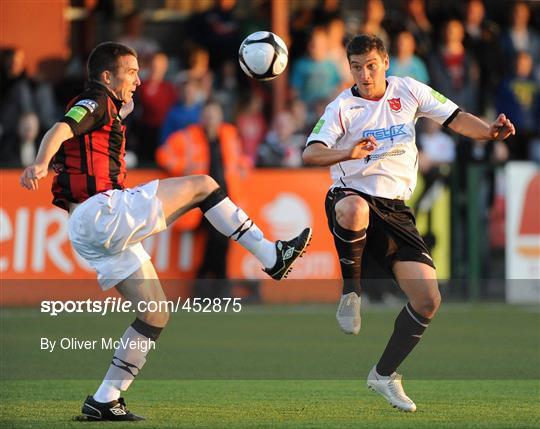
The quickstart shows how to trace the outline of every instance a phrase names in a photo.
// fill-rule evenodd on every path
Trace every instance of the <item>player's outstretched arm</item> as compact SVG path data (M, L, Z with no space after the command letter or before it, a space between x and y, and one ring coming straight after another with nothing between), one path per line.
M481 119L467 112L460 112L452 121L449 125L449 128L458 133L467 137L477 140L504 140L509 136L515 134L515 128L511 121L503 114L500 114L495 121L490 124L487 123Z
M67 123L62 122L58 122L45 134L41 142L35 162L24 170L20 177L20 185L29 190L34 190L38 189L38 180L47 176L49 163L60 147L63 142L74 136L72 129Z
M374 137L370 136L359 141L356 145L351 148L345 149L337 149L329 148L321 142L310 144L304 151L302 156L303 160L306 165L327 166L335 164L339 162L357 159L363 159L376 149L378 145Z

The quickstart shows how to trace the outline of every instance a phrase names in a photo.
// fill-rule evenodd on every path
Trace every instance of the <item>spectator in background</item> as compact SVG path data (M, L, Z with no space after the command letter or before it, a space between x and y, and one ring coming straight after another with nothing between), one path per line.
M257 31L271 28L271 22L272 12L271 14L272 2L269 0L256 0L244 3L245 9L242 10L242 18L240 22L240 35L244 36L244 37Z
M352 86L354 82L351 75L348 61L344 44L345 38L345 23L341 17L335 15L328 23L326 27L327 28L328 48L328 58L335 64L340 76L343 87Z
M451 19L444 24L443 37L443 43L438 47L437 51L430 56L428 63L432 86L436 88L440 92L452 98L454 102L469 112L475 113L478 102L478 69L474 60L466 51L463 43L464 37L464 30L463 25L459 20Z
M432 48L432 26L427 16L425 8L425 0L407 0L405 14L406 14L405 25L406 29L414 36L416 43L417 53L423 60L427 60Z
M236 4L236 0L217 0L214 7L203 13L193 17L188 25L189 30L188 34L192 35L192 40L203 45L208 51L210 55L212 69L217 70L220 68L223 62L237 55L239 46L241 41L240 28L240 23L235 16L234 11Z
M361 26L360 33L374 34L382 40L386 46L390 46L390 39L386 31L383 26L383 21L386 13L383 1L381 0L366 0L363 10L363 22Z
M306 105L301 99L296 98L292 100L291 105L290 111L293 116L295 124L296 133L304 134L306 137L311 132L312 128L308 122L308 114Z
M38 144L37 140L40 130L40 123L38 117L35 113L24 113L20 119L18 124L19 150L19 164L24 167L31 165L34 161L37 153L37 148Z
M293 64L291 74L290 83L294 93L307 105L309 110L317 100L323 99L327 100L333 96L339 88L341 84L341 78L335 63L328 59L328 43L326 31L321 27L317 27L312 32L308 46L308 55L300 58Z
M158 150L156 154L157 163L172 176L182 176L202 174L206 174L212 177L224 191L237 201L241 190L239 180L247 165L241 153L239 136L236 127L223 121L223 110L220 104L214 100L209 100L205 104L201 114L200 123L189 126L185 129L174 132ZM203 216L201 211L196 210L188 213L175 223L175 227L181 230L189 230L201 226L207 231L207 240L202 264L197 275L197 279L215 279L215 282L197 284L196 296L215 297L226 295L227 291L227 284L223 280L227 278L226 263L229 246L227 237L217 233Z
M423 128L423 132L419 134L418 141L420 149L419 156L419 170L424 176L435 169L440 170L441 168L448 169L450 165L454 162L456 154L454 139L449 135L443 131L441 126L436 122L432 120L426 120Z
M303 164L302 157L302 153L305 143L306 134L300 134L296 132L296 128L295 119L289 111L282 111L276 115L273 121L272 127L265 140L260 146L258 153L257 166L262 167L301 167Z
M0 168L25 167L29 165L34 161L37 151L37 144L36 140L39 135L40 127L38 116L32 112L22 113L22 116L17 121L16 137L12 140L12 144L0 146Z
M62 113L61 108L56 100L54 88L54 84L61 81L63 69L62 62L58 59L53 58L46 60L42 60L38 65L32 84L34 103L40 127L39 136L42 136L58 119Z
M427 213L427 229L422 235L425 243L431 251L436 243L436 236L433 230L433 215L432 208L446 186L448 187L451 170L451 165L454 161L456 156L455 143L454 139L442 130L441 126L436 122L430 119L426 119L423 126L423 130L418 136L418 142L419 150L418 159L419 173L423 179L423 188L414 206L414 211L417 215L422 212Z
M26 114L35 112L35 105L32 90L31 81L27 78L25 70L25 54L23 50L8 48L0 50L0 160L6 166L12 164L15 166L20 166L20 154L18 128L19 121L22 116Z
M464 42L467 52L470 52L478 63L480 72L478 105L476 109L479 113L484 114L487 108L494 105L494 99L493 95L502 75L502 69L501 65L503 57L500 47L499 41L500 33L498 26L493 22L485 18L485 8L483 0L469 0L466 5L466 10L464 24L466 33Z
M415 40L412 34L408 31L402 31L397 36L395 40L395 51L396 55L390 58L390 66L386 74L401 77L409 76L424 83L429 83L429 76L423 60L419 57L415 55Z
M528 4L522 1L518 1L513 5L510 16L511 21L510 26L504 33L501 39L501 43L504 55L506 59L505 63L508 67L507 70L508 74L512 74L511 65L518 52L525 51L532 57L533 63L537 68L535 73L538 80L540 77L540 36L537 31L529 27L530 13L530 9Z
M67 105L70 101L80 93L80 89L84 87L86 78L85 71L82 67L78 67L79 59L78 57L73 57L69 60L59 59L53 67L55 70L49 74L54 77L54 88L55 98L61 111L63 111L63 107Z
M199 122L201 112L205 99L201 97L201 92L199 88L199 82L195 80L189 79L186 81L181 81L177 82L177 91L178 101L168 112L161 128L161 132L160 143L163 144L172 133L188 126Z
M236 122L241 140L242 152L249 162L250 167L256 164L258 150L259 146L263 140L267 131L267 122L263 113L263 98L259 91L253 92L245 92L243 95L244 100L241 104L237 117Z
M214 77L211 69L210 68L210 56L207 50L197 45L190 47L187 63L188 61L188 68L179 72L177 78L181 81L192 80L197 82L199 95L198 96L201 100L205 100L209 98L212 91Z
M220 72L216 77L213 90L211 95L223 106L228 106L224 111L224 118L226 122L232 123L235 119L234 117L238 100L239 84L237 76L237 62L230 59L222 63Z
M140 163L154 163L154 154L160 140L160 130L165 120L166 116L176 101L177 96L175 88L173 84L165 80L165 76L168 68L168 58L166 54L162 53L156 53L151 60L149 70L149 75L147 79L143 81L138 91L138 97L137 110L139 111L138 130L138 138L139 144L137 150L137 156Z
M531 55L525 51L517 53L514 63L514 71L511 76L502 82L497 92L496 101L496 106L497 112L505 112L507 116L516 126L516 134L510 140L509 147L512 159L519 160L525 160L530 158L531 152L530 144L536 138L540 137L540 83L532 76L533 62Z
M140 12L136 10L123 17L123 29L122 34L117 41L132 48L137 52L140 70L139 74L141 79L145 79L147 77L148 69L153 56L160 50L159 44L153 39L144 35L144 28L145 24Z
M310 37L310 29L314 28L313 22L314 20L314 7L306 2L299 2L296 9L295 9L290 18L290 22L289 26L290 30L290 44L286 42L289 49L289 64L294 64L299 59L304 56L308 46Z

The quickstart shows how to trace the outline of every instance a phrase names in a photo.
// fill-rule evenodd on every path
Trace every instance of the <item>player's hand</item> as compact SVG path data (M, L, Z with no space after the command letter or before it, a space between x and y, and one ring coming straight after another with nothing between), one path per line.
M20 184L25 188L31 190L38 190L38 180L46 177L48 173L48 165L34 164L27 167L23 172L20 177Z
M491 138L495 140L502 140L506 139L509 135L515 135L515 128L511 121L503 114L500 114L494 122L490 126L489 133Z
M364 138L357 142L355 146L350 149L349 159L362 159L369 155L372 152L377 149L378 145L377 140L372 136L368 136L370 137Z

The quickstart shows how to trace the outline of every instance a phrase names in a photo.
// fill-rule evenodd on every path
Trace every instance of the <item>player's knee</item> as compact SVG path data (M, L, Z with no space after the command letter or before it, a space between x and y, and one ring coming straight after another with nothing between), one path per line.
M439 290L425 297L418 301L414 307L417 312L423 316L430 319L434 317L441 304L441 296Z
M351 196L343 199L338 202L335 207L336 219L340 226L346 229L353 230L360 230L366 228L369 222L369 207L366 201L362 198L358 196Z
M164 309L160 309L159 311L147 311L138 315L138 316L142 321L151 326L162 328L166 326L168 322L169 318L169 314L168 310Z
M154 341L157 341L162 331L163 327L151 325L142 319L139 315L134 321L131 325L132 328L140 334Z
M196 174L183 179L188 181L187 185L192 188L195 197L204 198L205 197L220 187L215 180L211 177L206 174ZM186 182L183 182L182 186L186 186Z
M207 175L197 175L192 177L195 183L195 186L198 192L199 193L205 196L209 195L212 192L218 188L219 186L215 180L211 176Z
M217 183L213 178L208 175L194 175L189 178L191 187L193 191L193 203L199 204L203 201L219 187Z

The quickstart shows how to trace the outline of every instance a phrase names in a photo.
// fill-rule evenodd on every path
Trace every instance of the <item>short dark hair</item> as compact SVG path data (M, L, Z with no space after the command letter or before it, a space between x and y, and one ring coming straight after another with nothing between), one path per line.
M368 53L375 49L383 58L389 55L388 54L383 42L380 38L372 34L362 34L354 37L347 45L346 51L349 62L352 55L363 55Z
M107 70L111 71L115 71L117 67L117 61L119 57L131 55L137 58L137 54L135 50L125 45L115 42L105 42L96 46L91 52L87 62L88 79L93 80L99 80L102 72Z

